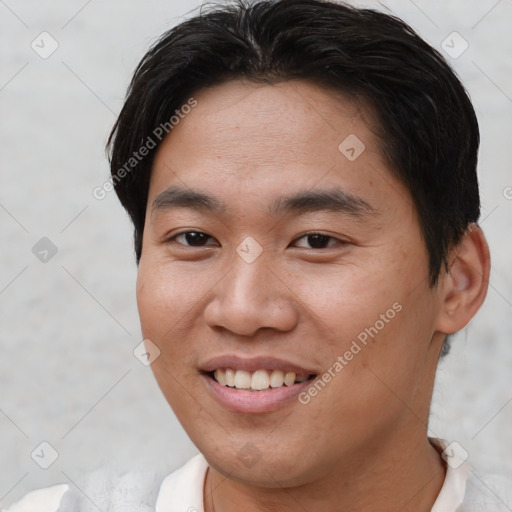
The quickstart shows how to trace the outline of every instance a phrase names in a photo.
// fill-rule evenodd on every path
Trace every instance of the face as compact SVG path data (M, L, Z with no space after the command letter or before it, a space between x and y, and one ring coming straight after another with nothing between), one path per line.
M158 150L152 170L137 287L137 298L143 335L160 349L160 355L151 365L158 384L190 438L214 468L236 480L260 486L299 485L340 470L340 463L355 465L377 451L412 436L424 435L433 377L442 339L434 328L440 300L428 284L428 258L410 193L393 175L373 132L371 113L340 96L302 80L270 86L234 81L196 93L197 105L174 128Z

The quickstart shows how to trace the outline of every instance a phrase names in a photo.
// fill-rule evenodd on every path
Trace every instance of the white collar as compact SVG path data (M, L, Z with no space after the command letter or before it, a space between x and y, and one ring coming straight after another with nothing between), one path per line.
M208 464L203 455L199 453L191 459L183 466L166 477L161 484L155 507L155 512L204 512L203 497L204 480L205 480Z
M447 512L456 511L459 506L463 502L468 478L473 469L467 461L463 461L460 465L456 464L452 466L449 464L446 465L446 474L444 482L440 492L430 512ZM442 439L436 438L429 438L432 445L438 450L440 454L449 446L448 442Z

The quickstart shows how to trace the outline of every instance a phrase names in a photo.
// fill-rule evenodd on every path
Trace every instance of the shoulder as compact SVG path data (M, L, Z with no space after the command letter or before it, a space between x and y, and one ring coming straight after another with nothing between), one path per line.
M13 504L7 509L2 509L2 512L29 512L33 511L48 512L57 512L60 506L64 494L69 491L69 485L65 484L57 485L31 491L24 495L20 500Z
M132 512L154 512L154 505L157 499L161 482L170 471L164 468L154 469L133 470L120 475L114 468L101 468L75 481L34 490L27 493L18 501L6 508L1 512L96 512L100 510L110 510L113 505L120 510L128 509Z

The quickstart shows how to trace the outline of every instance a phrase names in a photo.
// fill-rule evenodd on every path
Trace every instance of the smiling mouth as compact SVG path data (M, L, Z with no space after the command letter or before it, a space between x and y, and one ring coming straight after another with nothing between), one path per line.
M317 374L297 374L294 372L284 372L280 370L270 370L262 369L252 372L241 370L237 370L230 368L225 368L205 373L211 378L221 385L233 389L256 392L280 388L285 386L289 387L315 378Z

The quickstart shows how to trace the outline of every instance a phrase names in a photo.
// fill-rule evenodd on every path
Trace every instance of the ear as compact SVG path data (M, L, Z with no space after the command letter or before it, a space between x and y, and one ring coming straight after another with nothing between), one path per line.
M440 309L435 329L446 334L454 333L464 328L482 305L487 293L490 271L490 255L488 245L482 230L475 224L471 224L459 244L451 250L449 257L449 269L441 281Z

